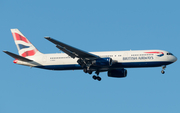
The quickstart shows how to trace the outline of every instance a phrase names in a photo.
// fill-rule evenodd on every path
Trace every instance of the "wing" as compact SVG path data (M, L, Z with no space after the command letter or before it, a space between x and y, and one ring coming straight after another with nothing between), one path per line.
M75 58L75 57L84 59L88 60L95 59L99 58L99 56L86 52L71 46L61 42L49 37L45 37L45 39L46 39L52 42L52 43L56 44L57 49L58 48L70 56L70 57Z

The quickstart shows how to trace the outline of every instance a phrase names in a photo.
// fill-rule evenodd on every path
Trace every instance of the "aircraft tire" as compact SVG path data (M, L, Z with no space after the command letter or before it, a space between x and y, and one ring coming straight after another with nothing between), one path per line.
M88 73L91 74L92 74L92 71L89 70Z
M94 74L92 77L95 81L97 78Z
M83 69L84 73L87 73L87 68L85 68Z
M101 81L101 77L97 77L97 80L100 81Z
M163 70L160 72L163 74L166 72Z

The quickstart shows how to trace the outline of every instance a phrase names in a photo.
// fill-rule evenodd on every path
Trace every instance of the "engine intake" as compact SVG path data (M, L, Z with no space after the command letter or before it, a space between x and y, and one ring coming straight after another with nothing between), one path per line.
M108 77L113 77L120 78L128 76L127 75L127 70L125 69L116 69L108 71Z

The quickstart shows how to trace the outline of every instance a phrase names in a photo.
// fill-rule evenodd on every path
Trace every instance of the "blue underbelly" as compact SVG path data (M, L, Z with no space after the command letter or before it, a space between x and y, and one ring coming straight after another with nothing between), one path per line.
M126 63L121 63L113 64L113 65L109 67L105 67L110 69L117 68L131 68L146 67L157 67L165 65L168 65L174 62L128 62ZM70 64L68 65L53 65L37 66L34 67L38 68L53 70L78 70L83 68L79 65L77 64ZM96 68L100 68L102 67L98 67L92 66L91 68L95 69Z

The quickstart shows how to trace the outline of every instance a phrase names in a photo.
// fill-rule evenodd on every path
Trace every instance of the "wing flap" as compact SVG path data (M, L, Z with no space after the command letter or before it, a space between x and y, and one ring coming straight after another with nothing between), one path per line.
M19 60L29 62L34 60L32 60L28 59L24 57L18 55L10 52L8 51L2 51L5 53L14 58Z

